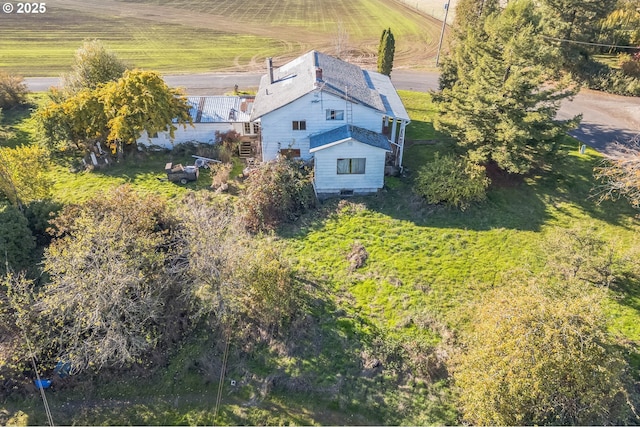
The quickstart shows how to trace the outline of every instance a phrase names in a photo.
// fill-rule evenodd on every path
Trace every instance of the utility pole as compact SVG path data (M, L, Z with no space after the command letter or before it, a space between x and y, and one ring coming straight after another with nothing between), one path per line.
M439 59L442 45L444 36L447 19L450 2L449 4L449 0L444 6L445 10L445 15L443 20L438 49L436 58L436 62L435 64L437 68L439 65Z

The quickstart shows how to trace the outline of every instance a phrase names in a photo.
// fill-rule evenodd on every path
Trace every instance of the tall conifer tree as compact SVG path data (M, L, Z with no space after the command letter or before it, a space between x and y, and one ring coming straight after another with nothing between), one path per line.
M524 174L539 165L546 155L555 151L566 132L577 124L577 120L557 121L555 117L561 100L574 94L566 81L550 83L555 76L553 64L559 61L559 51L542 38L540 16L531 0L514 0L504 10L479 19L475 28L468 28L464 35L453 47L450 57L452 72L442 91L433 97L440 110L435 122L436 128L450 134L469 155L470 159L478 163L494 162L502 169L512 173Z
M380 41L378 52L377 72L389 76L392 70L395 50L395 40L390 28L383 30Z

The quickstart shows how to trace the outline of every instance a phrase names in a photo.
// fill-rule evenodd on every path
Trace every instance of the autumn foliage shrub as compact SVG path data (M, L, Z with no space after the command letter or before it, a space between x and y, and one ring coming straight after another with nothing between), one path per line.
M0 72L0 109L10 109L26 103L27 99L28 89L21 76L13 75L4 72Z
M284 222L294 220L302 214L308 208L313 207L315 200L312 185L312 178L310 170L300 161L281 158L276 161L266 163L252 173L247 180L247 186L240 204L240 214L244 225L250 232L258 232L273 229Z
M486 177L485 168L479 165L472 163L466 159L450 155L440 156L436 154L435 159L420 168L414 186L414 191L425 198L429 203L436 204L440 203L459 208L463 210L473 202L479 202L485 200L487 190L490 180Z

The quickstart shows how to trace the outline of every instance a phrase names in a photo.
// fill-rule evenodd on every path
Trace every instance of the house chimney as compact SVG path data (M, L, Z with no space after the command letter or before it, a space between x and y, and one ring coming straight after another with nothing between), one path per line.
M273 67L272 58L270 57L268 57L266 61L267 62L267 66L269 77L269 83L272 84L273 84L274 80Z
M323 71L322 68L318 67L316 67L316 81L322 81L322 76Z

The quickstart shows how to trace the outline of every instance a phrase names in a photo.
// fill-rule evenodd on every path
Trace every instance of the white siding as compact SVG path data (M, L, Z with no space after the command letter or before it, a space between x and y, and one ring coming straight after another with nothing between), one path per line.
M347 124L347 109L345 100L323 92L316 91L308 94L290 104L269 113L261 118L262 146L263 160L268 161L276 158L280 149L301 149L301 158L308 159L313 156L309 153L309 136L331 130L341 126ZM361 105L353 105L351 124L376 132L382 132L382 113ZM326 120L326 109L344 110L344 120ZM306 131L292 131L292 121L302 121L306 121Z
M386 151L351 139L347 141L315 152L315 181L317 193L338 193L342 190L352 190L357 193L375 192L384 186L384 172ZM366 158L365 174L337 174L337 159L343 158Z
M144 145L154 145L169 149L172 149L174 145L187 142L215 143L216 137L216 132L225 132L233 130L241 134L245 133L243 123L197 123L192 126L187 125L186 129L181 126L175 131L175 137L172 143L168 132L160 132L156 138L149 138L148 134L144 132L137 142Z

